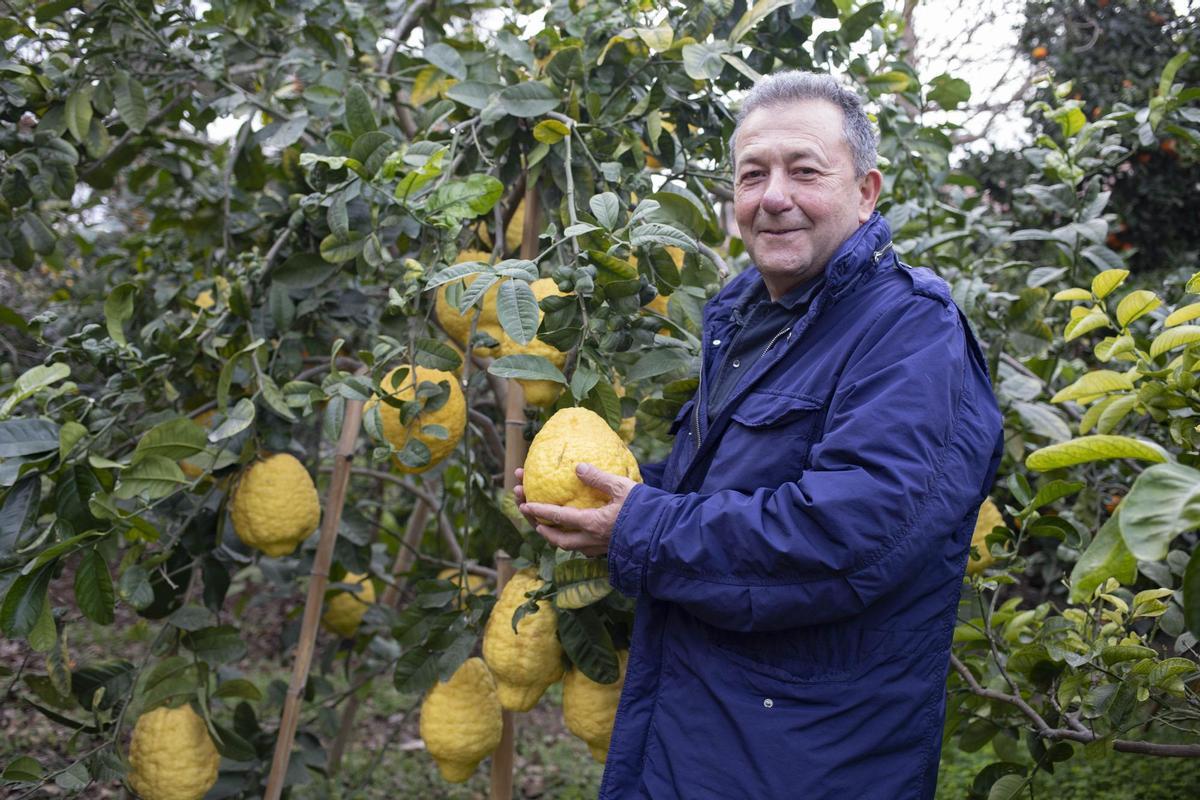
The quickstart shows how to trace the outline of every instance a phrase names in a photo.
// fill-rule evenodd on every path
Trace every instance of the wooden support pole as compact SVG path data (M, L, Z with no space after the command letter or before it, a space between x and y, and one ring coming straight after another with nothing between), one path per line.
M382 606L391 608L395 605L406 584L405 575L413 566L431 511L430 505L418 499L409 517L404 537L392 568L392 584L385 589L379 601ZM339 772L343 756L353 733L353 724L361 702L359 694L355 693L348 698L343 711L338 733L330 748L328 759L328 771L332 777Z
M523 465L528 450L523 434L525 422L523 388L514 380L509 380L506 393L504 439L505 445L504 490L511 493L516 484L515 470ZM491 800L511 800L513 787L513 770L515 759L515 714L504 710L501 742L492 757L491 770ZM531 260L537 256L540 211L535 182L527 180L525 190L525 216L522 234L521 257ZM513 574L511 557L503 551L497 551L495 559L497 574L497 596Z
M265 795L266 800L280 800L296 731L303 694L314 653L319 621L335 543L345 501L350 474L350 468L362 423L363 401L352 400L346 402L341 431L334 458L335 462L328 492L316 555L313 563L295 661L282 715Z
M515 712L504 710L502 714L503 723L501 740L491 759L491 783L490 800L511 800L513 793L513 772L515 757ZM497 592L498 596L514 573L511 557L501 549L494 557L497 570Z

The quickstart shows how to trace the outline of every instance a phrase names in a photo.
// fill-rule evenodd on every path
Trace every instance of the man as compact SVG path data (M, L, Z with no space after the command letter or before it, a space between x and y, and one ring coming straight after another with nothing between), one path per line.
M666 463L644 467L642 485L581 464L580 478L614 498L602 509L580 510L522 502L522 512L547 521L537 531L556 545L594 555L607 552L613 586L638 601L630 659L601 790L601 798L840 798L932 798L935 792L949 647L973 524L1001 456L1001 422L981 353L944 283L931 272L899 264L887 225L874 209L882 185L871 126L856 96L827 76L788 72L763 79L746 97L733 138L735 217L754 265L736 277L706 306L700 387L675 421L675 445Z

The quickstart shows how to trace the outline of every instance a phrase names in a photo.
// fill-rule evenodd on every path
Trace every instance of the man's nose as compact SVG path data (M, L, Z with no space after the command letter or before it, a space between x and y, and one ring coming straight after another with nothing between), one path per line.
M761 209L771 214L778 214L789 210L793 205L787 182L787 176L781 172L772 170L770 174L760 202Z

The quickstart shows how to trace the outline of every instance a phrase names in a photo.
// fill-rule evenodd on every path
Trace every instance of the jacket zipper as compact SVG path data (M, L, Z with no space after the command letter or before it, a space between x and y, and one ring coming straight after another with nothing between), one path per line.
M696 449L699 449L701 441L701 436L699 419L700 403L702 398L703 384L703 362L704 364L703 352L701 352L701 358L698 379L698 385L697 389L696 400L693 405L693 420L696 442Z

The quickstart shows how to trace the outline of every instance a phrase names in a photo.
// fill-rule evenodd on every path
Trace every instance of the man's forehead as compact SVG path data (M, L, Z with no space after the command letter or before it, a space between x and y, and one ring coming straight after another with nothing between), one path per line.
M845 144L842 110L821 97L787 102L755 109L739 126L735 143L737 159L750 158L767 154L793 156L813 154L828 155L841 144Z

